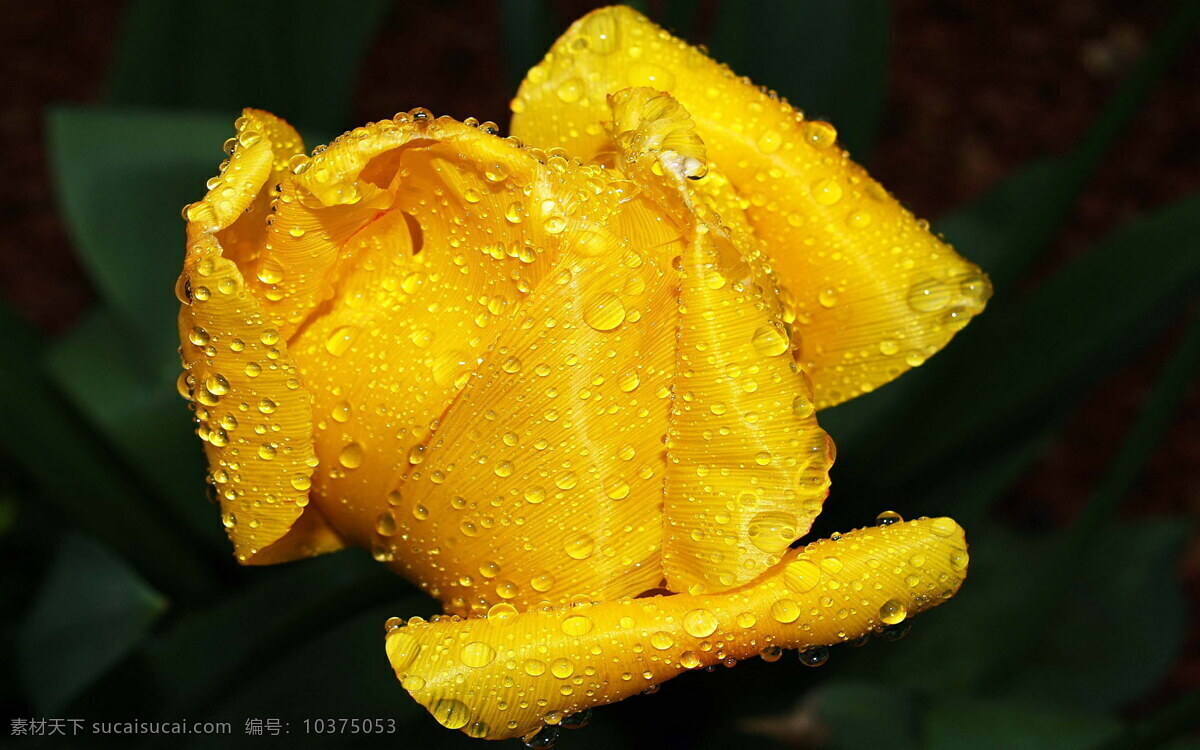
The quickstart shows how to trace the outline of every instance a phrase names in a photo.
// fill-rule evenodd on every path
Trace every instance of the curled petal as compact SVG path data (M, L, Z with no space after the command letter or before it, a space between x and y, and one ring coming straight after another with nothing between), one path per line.
M584 709L621 700L683 672L786 649L805 649L852 640L938 605L956 592L965 574L968 556L961 528L948 518L937 518L864 529L795 550L749 585L719 594L659 596L518 613L502 604L485 618L414 621L390 631L386 642L388 655L402 685L444 725L480 737L496 739L526 735Z
M180 391L192 404L208 461L209 472L237 558L244 563L264 563L318 554L343 545L318 512L305 513L314 459L310 396L279 332L266 321L260 302L248 289L239 266L248 262L255 235L266 226L261 204L268 203L286 162L300 146L298 136L286 123L262 111L246 110L236 124L237 134L230 141L231 157L202 200L188 207L188 248L177 289L181 304L179 326L184 372L179 379Z
M599 124L608 121L607 96L629 86L669 91L692 115L710 162L728 177L728 203L742 204L756 233L767 246L777 278L788 294L786 316L803 332L805 368L812 377L818 407L833 405L884 384L934 354L983 307L991 291L986 277L935 236L836 145L836 130L828 123L805 119L801 113L669 34L628 7L598 9L571 26L541 63L531 69L513 103L513 132L530 143L561 147L586 159L612 150L612 134Z
M707 196L688 179L705 172L704 146L695 135L690 116L671 96L642 88L622 90L610 97L620 164L630 177L661 197L662 205L672 207L685 244L676 264L680 272L675 338L676 359L667 447L668 462L663 497L663 567L668 589L696 593L726 589L748 582L779 560L790 544L808 531L828 491L833 446L816 422L811 383L794 358L790 328L785 324L774 278L757 262L761 254L753 234L726 226ZM734 226L744 226L744 218L732 207L725 207Z

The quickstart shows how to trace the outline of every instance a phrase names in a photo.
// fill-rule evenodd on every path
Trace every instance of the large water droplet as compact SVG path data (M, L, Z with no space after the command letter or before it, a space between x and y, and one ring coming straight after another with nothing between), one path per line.
M624 304L616 294L609 292L603 292L593 296L584 303L583 316L586 323L592 328L598 331L607 331L615 329L624 322L626 315Z

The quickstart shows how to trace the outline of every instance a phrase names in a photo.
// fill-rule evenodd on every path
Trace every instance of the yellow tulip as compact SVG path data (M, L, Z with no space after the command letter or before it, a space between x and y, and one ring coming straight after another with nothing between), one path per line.
M446 616L391 622L386 651L404 687L444 725L486 738L525 736L576 712L645 690L681 672L789 648L805 649L851 640L937 605L957 591L968 563L962 529L945 517L873 527L793 549L822 507L834 452L815 411L877 387L925 360L982 308L990 291L986 278L905 210L839 148L831 124L811 120L625 7L596 10L572 26L528 76L512 104L514 137L500 138L491 123L459 122L418 109L349 132L308 155L293 128L265 111L245 110L227 147L230 157L202 200L186 208L188 246L179 286L183 395L191 400L228 532L241 563L266 565L358 545L441 601Z

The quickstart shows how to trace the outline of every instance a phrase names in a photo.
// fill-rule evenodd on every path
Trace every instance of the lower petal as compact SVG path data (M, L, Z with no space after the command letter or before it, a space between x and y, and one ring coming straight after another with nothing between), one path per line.
M416 618L389 632L386 652L403 686L444 725L474 736L495 739L525 736L576 712L623 699L685 672L788 648L801 650L851 640L941 604L956 592L964 579L968 558L962 529L949 518L936 518L862 529L793 551L751 584L718 594L661 596L517 613L510 605L497 605L485 619L440 618L428 623Z

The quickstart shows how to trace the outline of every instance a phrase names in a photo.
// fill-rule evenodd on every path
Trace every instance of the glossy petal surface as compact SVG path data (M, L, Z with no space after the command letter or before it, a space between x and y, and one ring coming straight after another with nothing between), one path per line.
M788 546L808 530L826 494L832 456L828 438L815 422L810 382L796 361L774 278L759 262L761 253L753 234L726 225L713 200L691 186L710 169L689 113L670 96L644 87L620 90L608 97L612 113L611 135L619 150L615 162L671 215L682 229L675 350L675 371L667 447L668 468L663 493L663 568L669 590L694 593L726 589L751 580L778 560ZM736 206L721 205L734 227L745 227L745 217Z
M697 131L707 147L709 161L728 177L727 202L743 206L757 236L765 243L780 284L789 294L787 316L804 338L803 361L812 378L818 407L830 406L886 383L940 349L986 303L991 288L984 276L928 230L836 145L836 130L828 123L807 120L798 112L624 6L596 10L570 27L540 64L532 68L513 103L513 133L534 144L562 147L586 160L610 150L606 96L629 86L644 86L669 92L695 117Z
M275 188L271 181L277 161L270 136L280 127L272 117L249 111L240 119L232 157L203 200L188 208L188 248L177 291L182 302L179 324L184 372L180 379L180 392L192 402L209 464L209 477L222 507L222 515L240 561L255 562L260 554L278 560L339 548L340 540L315 516L285 544L286 551L265 552L288 533L307 506L310 477L314 464L311 394L301 383L298 369L278 331L270 325L257 298L250 292L236 263L225 255L219 237L231 238L250 233L238 223L255 215L253 204Z
M939 518L865 529L794 550L752 584L719 594L617 599L590 605L537 610L519 614L503 604L485 618L422 621L418 618L389 632L386 651L402 685L444 725L476 737L501 738L522 736L579 711L634 695L684 672L763 654L776 659L779 649L805 649L851 640L934 607L956 593L969 562L961 529L951 519Z

